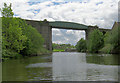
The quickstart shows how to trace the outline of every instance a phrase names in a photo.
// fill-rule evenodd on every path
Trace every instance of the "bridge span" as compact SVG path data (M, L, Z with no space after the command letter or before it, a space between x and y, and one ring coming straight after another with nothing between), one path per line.
M40 21L30 20L26 20L27 24L31 25L32 26L38 30L39 33L40 31L40 33L43 37L45 41L44 43L44 47L49 50L52 51L52 28L65 29L80 30L84 30L85 31L86 39L88 39L89 32L90 32L95 29L99 29L104 34L111 29L107 29L99 28L96 26L89 26L77 23L72 22L58 21Z

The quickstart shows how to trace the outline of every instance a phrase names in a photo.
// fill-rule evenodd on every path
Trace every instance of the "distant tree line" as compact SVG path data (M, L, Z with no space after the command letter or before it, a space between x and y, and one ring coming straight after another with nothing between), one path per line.
M104 36L103 34L100 30L99 32L99 29L95 29L91 32L90 33L88 39L89 40L84 40L83 38L78 41L76 47L79 52L87 52L96 53L100 52L105 53L119 53L120 51L120 46L118 45L120 41L119 42L118 33L120 33L120 29L119 31L120 26L114 26L114 28L110 31L108 31Z
M34 28L26 23L25 20L18 18L13 17L14 13L13 14L11 7L11 3L8 7L6 3L4 3L4 7L1 9L2 17L1 16L2 22L2 57L5 58L16 58L22 56L26 56L35 55L39 54L44 51L43 45L44 41L44 40L40 33Z
M61 51L65 51L66 49L75 48L75 46L70 44L59 44L53 43L52 46L54 52L54 50Z

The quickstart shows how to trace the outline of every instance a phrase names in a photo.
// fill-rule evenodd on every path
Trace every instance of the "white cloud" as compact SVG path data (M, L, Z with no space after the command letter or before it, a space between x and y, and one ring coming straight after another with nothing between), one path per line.
M74 34L74 31L72 30L68 30L67 29L66 34Z
M53 30L52 39L54 43L59 43L61 44L62 43L68 44L69 43L73 45L75 45L77 42L78 41L82 38L85 38L85 32L80 30L68 30L60 29L62 30L58 29L53 29L52 32Z
M81 24L90 25L97 25L102 28L112 28L113 23L118 20L118 0L83 0L83 2L82 3L78 2L69 2L65 3L65 0L49 0L38 3L30 5L28 2L30 1L28 0L4 0L0 1L0 8L3 7L3 2L12 3L12 7L13 11L17 17L20 17L25 19L40 20L46 19L50 21L67 21L76 22ZM56 39L56 42L66 42L71 41L68 37L67 35L69 35L69 36L73 34L74 37L72 38L76 38L75 41L72 41L73 43L83 36L86 33L82 31L81 32L69 30L65 32L60 31L62 30L54 30L53 28L53 32L54 36L55 34L60 37L60 36L62 37L62 35L63 33L67 33L66 36L67 36L66 40L65 38L60 38L62 39L61 40L57 39L59 40ZM37 1L39 2L39 0ZM54 40L55 42L55 39Z

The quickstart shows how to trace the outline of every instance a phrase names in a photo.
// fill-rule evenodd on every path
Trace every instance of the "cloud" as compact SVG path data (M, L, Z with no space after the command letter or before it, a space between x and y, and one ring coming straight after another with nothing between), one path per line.
M40 9L40 13L39 11L38 13L34 15L32 19L38 20L42 20L46 18L47 19L50 21L58 20L59 21L70 21L79 23L89 25L97 25L102 28L111 28L111 27L115 20L117 20L117 11L118 9L116 4L118 3L116 1L112 2L112 0L106 1L108 2L100 0L99 1L97 0L91 0L91 1L87 3L73 2L63 3L62 1L62 4L56 5L53 4L53 1L48 1L40 3L34 5L33 4L31 8L35 10ZM107 22L109 23L104 23ZM98 4L99 2L99 6ZM55 4L55 1L54 2Z
M60 29L62 30L58 29L53 29L52 32L53 30L52 39L53 43L62 43L69 44L69 43L73 45L76 45L77 41L81 40L80 39L85 37L85 32L80 30L68 30Z
M2 0L2 2L0 2L1 3L5 2L10 3L8 2L12 3L12 7L14 14L22 18L30 19L35 20L39 20L48 19L50 21L58 20L59 21L68 21L75 22L87 25L97 25L102 28L111 28L111 27L115 20L116 21L118 17L117 18L118 10L118 5L117 7L118 0L85 0L80 0L80 2L64 2L67 0L48 0L44 1L40 0L35 1L35 0L30 1L28 0ZM31 5L29 4L30 2L34 4ZM3 7L3 4L2 5Z
M42 20L46 19L49 21L65 21L74 22L87 25L97 25L101 28L108 28L108 29L112 28L113 23L118 20L118 0L74 0L76 1L70 0L44 0L46 1L40 0L2 0L0 3L0 8L3 7L3 3L5 2L8 3L12 3L12 8L15 15L13 16L20 17L25 19L38 20ZM53 28L53 40L54 42L65 43L69 42L70 44L72 41L72 45L73 43L75 44L78 39L86 36L82 36L86 33L82 31L64 30L54 30ZM1 17L1 13L0 15ZM63 36L64 34L64 38ZM71 36L71 40L70 38Z

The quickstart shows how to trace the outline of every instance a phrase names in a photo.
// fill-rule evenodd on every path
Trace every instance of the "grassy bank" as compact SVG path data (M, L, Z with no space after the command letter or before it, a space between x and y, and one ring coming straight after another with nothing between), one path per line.
M64 52L66 50L62 49L54 49L53 52Z

